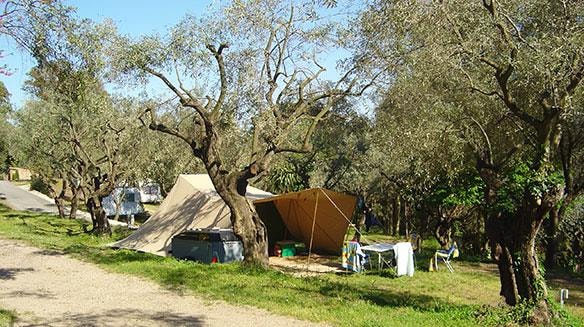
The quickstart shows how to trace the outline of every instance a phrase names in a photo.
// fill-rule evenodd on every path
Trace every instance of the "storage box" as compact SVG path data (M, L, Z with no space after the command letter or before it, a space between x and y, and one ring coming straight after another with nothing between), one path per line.
M224 263L243 260L243 245L231 229L196 229L186 231L173 237L171 243L172 256L179 258L194 260L204 263L219 262Z
M295 256L296 254L296 242L292 241L280 241L275 243L280 247L281 251L281 255L282 257L286 257Z

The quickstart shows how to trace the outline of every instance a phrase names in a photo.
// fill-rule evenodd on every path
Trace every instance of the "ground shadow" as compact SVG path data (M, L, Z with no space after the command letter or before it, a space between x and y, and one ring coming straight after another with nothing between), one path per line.
M45 299L49 298L50 299L54 299L56 298L54 294L46 291L37 290L39 291L15 291L8 293L2 294L9 298L28 297L38 298Z
M37 254L47 256L62 256L63 254L62 252L54 250L44 249L42 250L34 251L33 254Z
M0 280L13 280L17 274L21 272L25 272L34 271L34 269L32 268L0 268Z
M115 309L102 312L98 314L67 314L62 317L41 321L30 322L22 321L17 321L18 326L34 327L47 326L77 326L94 327L121 325L128 326L135 325L140 326L144 325L163 326L205 326L202 316L190 315L184 315L176 313L161 311L132 310L122 309Z

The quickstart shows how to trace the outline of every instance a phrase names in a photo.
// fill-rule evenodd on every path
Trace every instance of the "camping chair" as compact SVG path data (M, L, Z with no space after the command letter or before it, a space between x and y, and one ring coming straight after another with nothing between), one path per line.
M447 250L439 250L435 252L434 258L434 262L436 270L438 270L438 260L439 260L443 261L446 266L451 273L455 272L451 264L451 258L455 258L458 257L459 253L458 252L458 248L456 242L453 242L452 246Z
M369 261L369 255L364 253L361 249L360 243L355 241L349 241L344 243L342 253L342 267L348 270L351 270L355 272L359 272L363 271L365 266Z

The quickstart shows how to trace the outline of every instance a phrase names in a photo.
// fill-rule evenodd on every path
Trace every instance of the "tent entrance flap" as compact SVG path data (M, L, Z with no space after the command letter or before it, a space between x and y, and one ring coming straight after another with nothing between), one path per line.
M274 245L279 241L285 240L290 234L285 225L276 207L273 202L265 202L256 204L255 203L256 210L259 216L262 220L264 222L268 237L268 243L269 249L273 249Z

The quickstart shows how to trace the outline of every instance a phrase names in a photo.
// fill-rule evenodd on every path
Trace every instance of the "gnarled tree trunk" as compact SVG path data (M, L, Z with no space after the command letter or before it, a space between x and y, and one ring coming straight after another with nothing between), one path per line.
M107 218L105 211L101 205L101 198L97 196L92 196L87 200L86 204L91 216L92 220L93 227L92 232L98 235L104 235L106 234L111 235L111 227Z
M67 184L65 180L63 180L62 183L62 187L59 191L55 193L54 198L55 205L57 206L58 212L60 218L65 218L66 214L65 213L65 194L67 186ZM51 184L50 180L48 183Z
M487 221L487 231L489 238L493 257L498 265L501 284L500 294L504 297L506 303L513 306L523 301L536 304L539 309L533 316L534 322L545 322L550 320L546 299L547 291L543 277L540 272L535 246L536 236L544 219L551 208L551 202L539 204L533 197L526 195L523 204L515 216L506 216L496 213L489 215Z
M235 234L241 239L244 246L244 262L248 264L253 264L268 267L268 244L267 231L265 225L259 216L253 204L245 196L248 183L246 178L237 178L234 174L230 175L220 174L209 174L213 182L218 193L230 209L230 218ZM209 172L214 173L213 168Z
M70 213L69 215L70 219L75 219L77 214L79 203L79 197L81 192L79 187L72 187L72 191L71 204Z
M535 309L531 318L534 323L549 323L550 315L549 307L546 300L547 292L544 278L541 274L535 246L536 236L544 220L563 195L563 188L559 187L549 189L541 193L534 193L528 187L524 192L523 198L515 213L504 213L493 209L497 196L497 188L503 185L502 178L492 169L481 167L479 162L479 172L486 184L485 196L486 202L491 211L487 215L486 227L493 258L498 265L501 284L500 294L504 297L506 303L513 306L523 302L535 304Z

